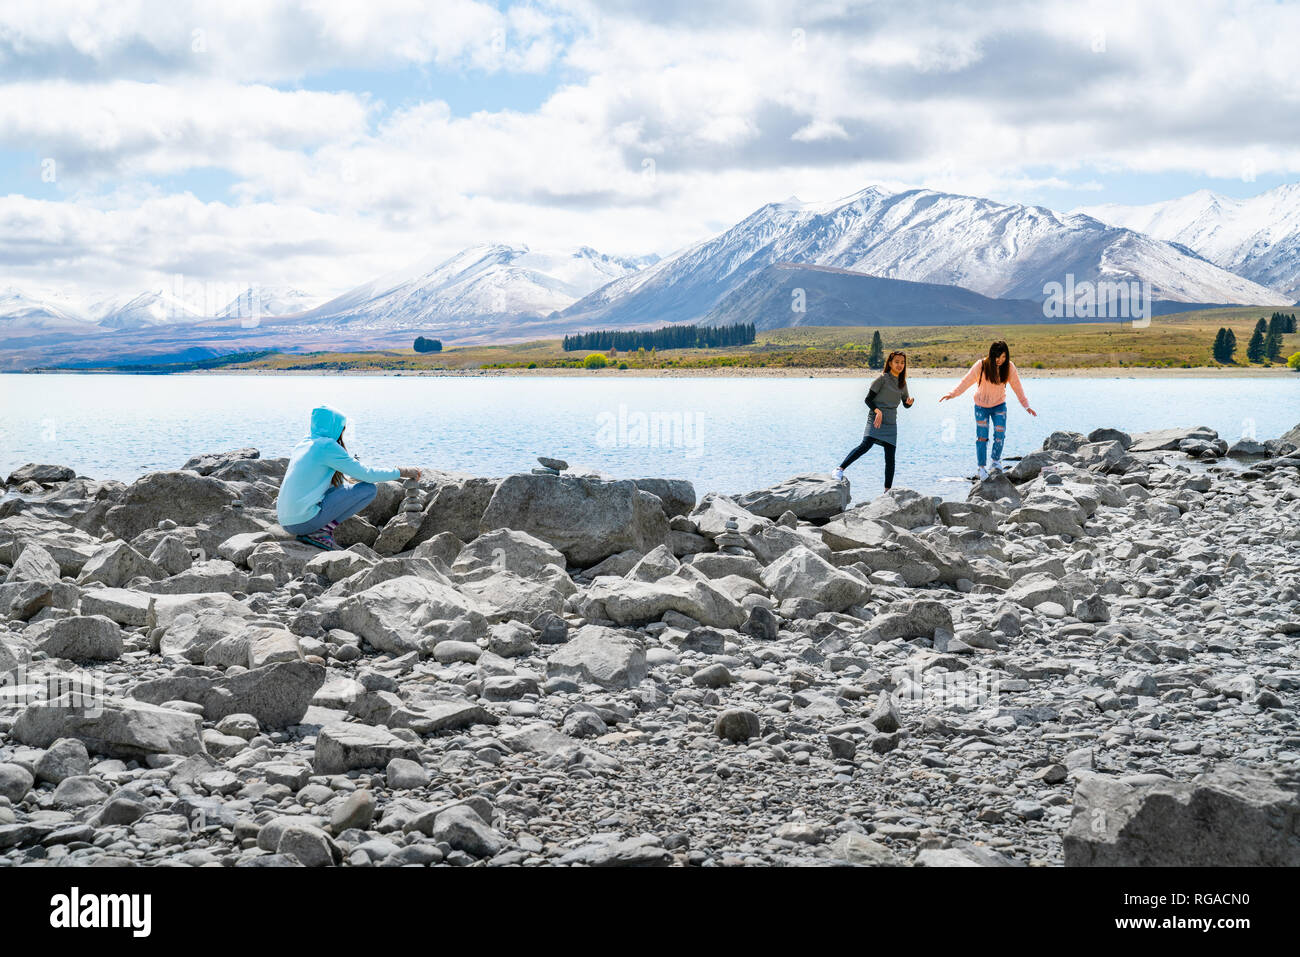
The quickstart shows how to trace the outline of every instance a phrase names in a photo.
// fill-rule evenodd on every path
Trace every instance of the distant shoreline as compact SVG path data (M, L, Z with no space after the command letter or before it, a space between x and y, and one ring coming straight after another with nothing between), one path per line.
M600 378L628 377L671 378L873 378L879 371L858 368L725 367L702 368L640 369L511 368L505 369L381 370L215 369L168 373L172 375L275 375L492 377L501 376ZM1021 369L1024 378L1073 377L1127 378L1184 378L1207 377L1230 378L1300 378L1300 374L1284 366L1268 368L1233 368L1085 367L1062 369ZM919 378L945 378L963 376L969 367L908 369L908 375ZM134 374L116 369L112 374Z

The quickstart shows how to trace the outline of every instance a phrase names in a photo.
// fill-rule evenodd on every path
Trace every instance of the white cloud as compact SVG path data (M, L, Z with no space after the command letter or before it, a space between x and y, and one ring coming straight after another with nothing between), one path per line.
M639 3L519 3L499 10L482 3L369 3L87 4L53 0L0 11L0 57L10 78L0 98L0 148L58 160L63 202L11 196L0 203L6 278L155 282L179 263L219 275L263 269L257 280L334 289L433 252L496 239L546 246L589 244L616 254L667 253L786 195L828 200L883 180L1014 200L1048 189L1097 192L1097 176L1117 171L1232 176L1300 172L1299 80L1289 46L1300 30L1300 9L1261 2L1143 3L724 4L703 9ZM316 92L275 89L285 79L415 65L435 80L446 71L476 77L558 70L568 79L533 112L504 109L457 113L436 96L384 112L364 88ZM235 181L228 203L160 193L153 181L200 168L224 169ZM44 256L24 255L13 228L31 228Z

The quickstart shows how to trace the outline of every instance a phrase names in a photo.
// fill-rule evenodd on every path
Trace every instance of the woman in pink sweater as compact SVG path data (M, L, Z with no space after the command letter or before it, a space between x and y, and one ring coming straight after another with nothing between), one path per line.
M1023 391L1017 369L1010 359L1008 343L999 340L992 343L987 357L976 361L965 376L952 391L940 398L940 402L959 396L973 384L978 384L974 396L977 438L976 445L979 479L986 479L989 473L986 467L986 451L989 438L989 423L991 418L994 431L992 454L992 469L1000 472L1007 414L1005 398L1007 385L1011 386L1022 405L1029 414L1036 416Z

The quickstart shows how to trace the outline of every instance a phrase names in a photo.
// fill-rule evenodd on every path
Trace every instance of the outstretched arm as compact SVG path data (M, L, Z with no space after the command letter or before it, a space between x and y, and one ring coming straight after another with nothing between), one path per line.
M395 480L401 477L400 470L396 468L370 468L351 457L343 447L335 444L326 455L324 464L358 481L375 482Z
M1009 370L1008 381L1023 407L1032 415L1036 416L1036 412L1031 408L1023 390L1017 370L1013 362Z
M941 400L954 398L960 395L976 382L982 360L978 360L967 373L954 389L942 397Z

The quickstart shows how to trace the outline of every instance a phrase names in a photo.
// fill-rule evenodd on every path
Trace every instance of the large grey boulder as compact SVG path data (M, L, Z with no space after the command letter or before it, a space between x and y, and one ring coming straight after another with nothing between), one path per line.
M863 639L868 644L919 637L932 637L938 629L953 630L951 611L941 602L929 598L892 603L884 613L871 619Z
M131 627L139 627L147 624L152 596L134 590L115 588L96 588L83 591L81 595L81 610L84 615L102 615L124 626Z
M280 540L260 542L245 556L245 563L252 576L260 576L269 575L278 587L302 575L308 563L319 555L329 553L323 553L311 546L294 541Z
M329 594L344 597L358 594L381 583L398 578L414 577L450 587L454 583L429 559L412 556L382 558L378 561L362 567L357 571L338 582L329 590Z
M70 467L45 464L28 463L10 473L6 481L9 486L18 486L30 481L45 484L59 483L69 481L75 478L75 473Z
M204 750L201 738L201 719L195 715L163 708L136 700L112 698L96 698L91 702L81 695L69 694L49 702L31 705L19 714L12 731L13 740L33 747L47 748L58 738L71 737L81 740L90 752L126 760L140 759L152 754L194 755Z
M658 497L640 490L632 481L606 481L576 477L527 474L509 476L496 488L480 521L480 532L506 528L524 531L558 548L573 565L584 567L629 548L644 552L669 542L668 520Z
M211 473L211 477L230 482L243 482L252 484L261 482L276 486L280 484L287 470L288 457L268 458L236 458L219 466Z
M501 836L467 805L460 803L438 813L433 822L430 834L434 841L447 844L454 850L459 850L476 857L491 857L498 853L503 845Z
M125 490L125 484L113 480L99 481L83 478L78 478L55 486L37 498L0 497L0 518L21 514L37 520L61 522L94 536L102 535L104 516Z
M38 581L22 581L0 584L0 618L12 620L26 620L34 616L44 608L53 606L58 607L56 600L56 592L66 583L54 583Z
M4 797L12 804L18 803L26 796L33 786L34 778L30 771L24 766L10 763L0 763L0 796Z
M633 480L638 489L654 495L660 499L665 513L670 518L676 516L689 514L696 505L696 493L693 485L690 481L678 479L646 478Z
M257 626L241 628L242 621L237 619L229 633L214 641L208 639L200 658L196 644L186 649L189 660L224 669L234 665L254 669L277 662L298 660L304 656L293 633L282 627ZM208 629L201 629L199 635L208 638Z
M479 601L489 621L523 620L530 621L544 612L558 613L562 611L569 596L576 594L579 589L561 566L548 565L526 577L508 570L494 571L489 566L467 574L457 580L457 588L461 593Z
M828 474L810 474L796 475L772 486L743 494L735 498L736 504L754 514L771 519L779 518L786 511L793 512L797 518L807 520L825 519L843 512L850 507L849 483L836 480Z
M123 650L123 639L120 625L106 616L86 615L52 619L30 625L23 633L24 639L32 642L35 648L51 657L79 661L114 661L121 657Z
M1019 579L1004 593L1007 599L1024 607L1032 609L1046 602L1058 603L1068 614L1072 606L1072 599L1067 589L1058 581L1050 575L1041 573L1031 573Z
M608 690L633 688L647 676L647 664L644 646L637 638L616 630L596 625L586 625L576 631L567 643L557 649L546 661L547 677L568 677L583 683L595 684Z
M118 537L129 540L165 518L183 525L196 525L226 507L236 496L223 481L182 470L149 473L128 486L121 503L110 509L105 517L105 527Z
M194 534L203 555L209 557L220 554L220 546L230 538L241 533L268 532L287 535L277 524L274 511L243 508L233 504L212 513L196 525ZM141 534L150 542L147 546L137 540L132 540L134 544L143 551L147 548L151 549L168 533L154 528ZM342 538L336 538L342 545Z
M1290 446L1293 448L1300 448L1300 422L1298 424L1282 435L1276 442L1284 446Z
M623 576L631 581L654 582L678 572L682 564L667 546L659 546L646 555L641 557L632 568Z
M1133 435L1128 451L1133 452L1144 452L1177 450L1181 442L1187 439L1193 439L1210 442L1218 438L1217 432L1207 427L1196 427L1194 428L1179 428L1155 430Z
M1300 817L1300 777L1225 762L1198 776L1189 783L1173 780L1133 787L1099 774L1088 774L1076 785L1070 826L1064 837L1064 863L1069 866L1206 867L1300 867L1300 834L1294 824Z
M509 571L526 578L545 570L551 565L563 571L565 567L565 557L558 549L526 532L503 528L483 533L463 548L457 556L452 566L453 576L465 576L484 571Z
M324 682L326 670L323 666L302 659L275 663L219 678L210 677L206 674L180 671L171 675L137 684L130 692L134 698L156 704L166 701L189 701L201 706L208 721L218 721L232 714L252 714L264 728L278 728L300 723L311 701Z
M708 493L690 514L689 518L698 528L701 535L711 540L727 531L727 521L734 521L737 526L737 532L742 535L754 534L771 525L772 520L754 514L741 506L729 497L715 493Z
M207 476L236 462L242 460L260 458L260 451L250 446L238 449L219 453L205 453L192 457L182 466L183 470L197 471L201 476Z
M486 614L491 608L446 584L414 576L404 576L384 581L345 599L334 614L338 626L359 635L378 650L398 654L427 651L427 641L436 623L456 619L471 613Z
M1083 525L1087 518L1086 511L1067 492L1051 490L1039 490L1030 494L1016 510L1009 515L1007 521L1014 524L1035 523L1040 525L1047 534L1080 537L1084 535Z
M417 746L395 735L386 729L370 725L349 723L328 725L322 728L317 736L312 766L317 774L342 774L355 769L386 768L391 760L400 759L419 762L420 750Z
M25 582L42 582L51 584L59 581L61 577L59 565L45 548L36 542L32 542L24 546L4 579L4 583Z
M146 624L151 628L160 627L166 629L183 614L198 614L205 611L213 611L229 617L246 618L254 616L252 610L245 604L226 593L158 595L151 598Z
M705 579L686 573L664 577L652 582L610 577L599 577L576 598L580 613L589 618L604 618L623 625L633 625L660 620L667 611L675 611L712 627L739 628L747 618L747 612L739 603Z
M807 548L797 547L788 551L765 569L762 575L762 583L780 600L803 598L818 602L831 611L840 611L863 600L867 596L868 586L860 579L837 568Z
M0 518L0 562L12 565L29 543L39 544L58 564L62 576L76 576L90 558L101 546L102 542L82 531L57 520L43 519L21 514Z
M793 528L777 525L770 525L755 532L742 536L748 549L761 564L768 565L780 558L792 549L801 547L810 550L824 558L829 558L831 550L817 530L811 530L803 528Z
M1014 483L1023 483L1038 477L1044 469L1063 461L1073 461L1073 456L1068 456L1064 453L1045 450L1037 450L1027 454L1014 464L1006 474Z
M1073 453L1082 445L1089 441L1088 437L1080 433L1069 431L1054 431L1043 441L1042 450L1050 452L1056 452Z
M1077 464L1092 471L1105 472L1114 470L1125 458L1126 450L1123 444L1117 440L1090 442L1081 445L1075 454Z
M443 532L451 532L463 541L470 541L479 534L481 519L499 483L497 479L448 475L440 476L431 482L422 481L421 485L426 491L426 503L421 524L411 543L418 544L430 539Z
M821 527L820 531L824 542L834 551L864 548L881 548L887 546L892 540L892 529L878 520L866 516L861 509L854 509L836 517Z
M31 662L31 649L23 642L10 642L0 638L0 677Z
M282 531L260 528L254 531L241 532L230 536L218 545L216 555L232 563L246 567L248 558L255 548L261 544L279 539L286 540L288 534ZM321 554L317 549L315 554Z
M1089 442L1099 442L1118 441L1126 451L1130 448L1134 441L1132 436L1121 430L1110 428L1098 428L1090 432L1087 437Z
M1010 508L1018 508L1022 503L1022 497L1012 480L1011 476L1005 472L999 471L990 474L987 478L975 482L967 496L967 501L981 501L994 502L1009 501Z
M168 577L166 572L123 540L118 539L106 544L94 553L83 567L77 579L78 584L98 583L110 587L121 587L140 575L152 580Z
M939 504L938 513L940 520L949 527L973 528L986 533L995 533L998 526L998 518L989 504L981 501L969 501L965 503L945 501Z
M1253 439L1247 438L1242 438L1229 447L1226 454L1233 458L1248 458L1265 457L1270 454L1266 445Z
M230 562L222 559L210 559L205 561L196 562L189 568L177 574L140 584L136 588L143 592L158 595L178 595L219 593L228 594L238 591L247 592L249 588L249 575Z
M852 511L857 517L868 520L884 521L904 529L911 529L935 524L937 520L936 504L933 498L910 489L899 487L883 493L868 503L856 507Z

